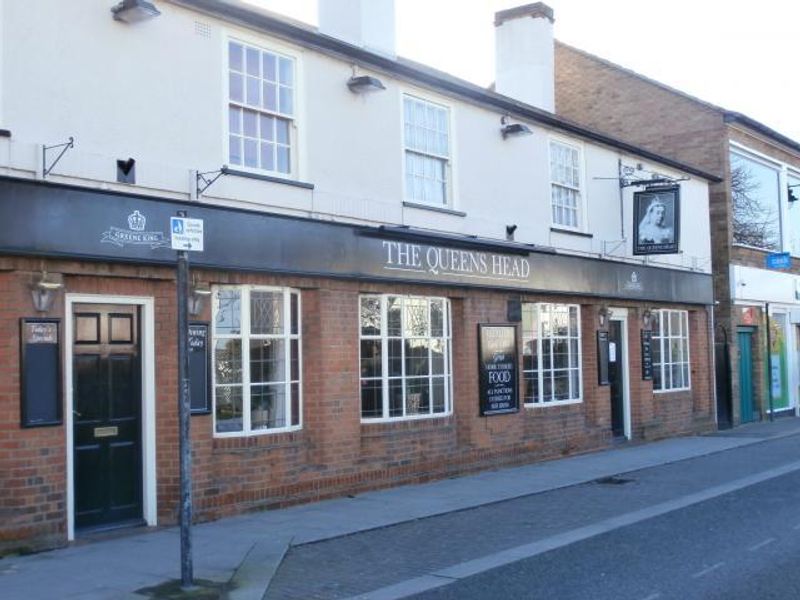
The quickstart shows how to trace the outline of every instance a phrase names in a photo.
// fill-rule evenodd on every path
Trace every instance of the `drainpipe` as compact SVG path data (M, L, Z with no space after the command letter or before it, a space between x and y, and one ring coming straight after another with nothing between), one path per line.
M716 381L716 361L715 352L716 348L715 337L715 319L714 304L706 306L708 329L710 368L710 385L712 392L712 411L716 428L719 429Z
M766 311L766 321L767 355L768 381L768 390L769 418L770 422L774 421L773 401L772 392L772 367L771 344L770 311L769 313L769 302L765 303Z

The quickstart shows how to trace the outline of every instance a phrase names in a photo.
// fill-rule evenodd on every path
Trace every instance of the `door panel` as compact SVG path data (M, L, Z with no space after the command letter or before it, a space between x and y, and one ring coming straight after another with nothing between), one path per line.
M624 436L624 431L624 372L625 358L623 354L622 321L612 320L609 323L609 373L611 400L611 413L612 431L614 436Z
M141 376L138 307L107 305L76 305L73 318L75 337L73 348L73 376L75 487L75 527L97 526L142 518L141 403Z

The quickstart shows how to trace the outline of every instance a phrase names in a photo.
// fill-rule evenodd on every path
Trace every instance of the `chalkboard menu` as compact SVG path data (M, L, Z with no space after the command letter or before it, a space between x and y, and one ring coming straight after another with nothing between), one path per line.
M642 376L642 380L653 380L652 346L652 330L641 330L641 354Z
M210 359L208 343L208 323L198 322L191 322L189 326L189 362L190 396L191 414L207 414L211 412L209 389L210 370L209 365Z
M59 319L37 319L21 318L20 323L20 342L21 426L28 427L59 425L62 420L61 397L61 369L59 323Z
M610 385L609 368L609 332L601 330L597 332L597 359L598 385L603 386Z
M516 327L512 325L479 325L479 360L480 382L480 414L484 416L514 412L518 412L518 368L516 334Z

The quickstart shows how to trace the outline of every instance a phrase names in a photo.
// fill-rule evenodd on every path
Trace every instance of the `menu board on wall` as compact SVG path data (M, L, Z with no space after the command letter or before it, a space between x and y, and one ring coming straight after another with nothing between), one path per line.
M20 322L20 346L21 426L26 427L34 427L60 424L62 419L61 400L61 383L59 319L47 319L22 318Z
M652 330L641 330L641 354L642 376L642 380L652 380L653 378L652 343Z
M512 325L478 325L479 338L480 415L485 416L515 412L519 410L518 399L518 367L516 333L516 327Z
M601 386L610 385L609 370L609 332L601 330L597 332L597 361L598 383Z
M210 378L208 340L208 323L192 322L189 326L188 344L189 348L189 366L191 414L205 414L210 413L209 378Z

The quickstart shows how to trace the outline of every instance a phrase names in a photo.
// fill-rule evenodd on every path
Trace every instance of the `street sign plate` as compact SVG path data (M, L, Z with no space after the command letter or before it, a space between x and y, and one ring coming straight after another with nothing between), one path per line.
M765 259L767 268L774 269L787 269L791 268L791 255L786 251L785 253L771 253L767 255Z
M203 251L203 220L178 217L170 217L171 245L173 250L196 251Z

